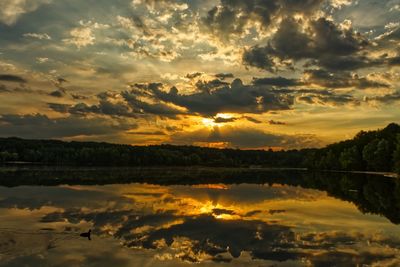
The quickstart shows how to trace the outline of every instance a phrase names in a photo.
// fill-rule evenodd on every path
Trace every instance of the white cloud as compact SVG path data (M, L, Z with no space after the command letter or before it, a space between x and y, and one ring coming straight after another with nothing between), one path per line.
M391 11L400 11L400 5L398 4L394 5L390 10Z
M344 6L348 6L352 4L353 1L351 0L331 0L331 5L332 7L340 9L340 8Z
M49 61L49 58L43 57L38 57L36 58L37 62L41 64L41 63L45 63Z
M94 36L91 28L89 27L82 27L78 28L73 28L70 32L70 34L71 38L66 39L62 40L68 44L72 44L78 47L79 48L94 44L95 37Z
M46 40L51 40L51 38L48 34L44 33L27 33L23 34L24 37L37 38L35 39Z
M22 15L36 10L40 5L49 3L53 0L0 0L0 22L1 22L7 25L12 25L17 22L18 18Z
M120 25L124 28L126 29L130 29L134 28L134 26L132 20L129 18L128 18L121 16L117 16L117 20Z
M105 30L110 28L110 25L96 22L90 20L86 22L82 20L78 22L80 26L74 28L69 31L70 38L64 39L63 41L68 44L72 44L78 47L79 48L94 44L95 38L94 31Z

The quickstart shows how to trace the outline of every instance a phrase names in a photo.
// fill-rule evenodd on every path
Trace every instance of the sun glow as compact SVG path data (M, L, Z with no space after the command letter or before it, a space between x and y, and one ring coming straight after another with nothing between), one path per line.
M214 119L210 118L204 118L203 117L202 122L204 126L212 128L218 125L218 124L214 122Z
M215 118L219 118L228 119L234 118L234 115L227 113L218 113L215 117Z
M237 119L236 118L234 115L226 113L218 113L217 115L211 118L204 118L203 117L202 122L204 126L212 128L219 125L220 124L224 124L230 122L232 122Z

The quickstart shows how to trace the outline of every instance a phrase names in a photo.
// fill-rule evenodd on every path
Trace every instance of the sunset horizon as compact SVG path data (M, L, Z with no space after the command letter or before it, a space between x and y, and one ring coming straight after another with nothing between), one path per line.
M400 266L400 0L0 0L0 267L72 266L127 267L261 267L317 267Z
M100 141L136 145L173 144L225 148L256 149L295 149L322 146L351 138L361 130L375 130L399 122L400 78L399 22L400 8L397 1L369 1L333 0L289 1L166 0L72 1L51 0L17 1L0 2L0 136L40 139L59 139L67 141Z

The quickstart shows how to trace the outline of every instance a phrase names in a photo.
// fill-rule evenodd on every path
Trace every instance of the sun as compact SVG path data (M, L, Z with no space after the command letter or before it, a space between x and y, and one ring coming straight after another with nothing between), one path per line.
M219 113L214 116L215 117L209 118L202 118L202 124L207 127L212 128L221 124L223 124L228 123L230 119L235 118L235 116L231 114L225 113ZM224 120L219 120L219 122L218 119L222 119ZM227 121L222 121L225 120ZM217 120L218 122L216 122Z
M214 119L210 118L203 118L202 120L202 124L207 127L212 128L218 125L218 124L214 122Z

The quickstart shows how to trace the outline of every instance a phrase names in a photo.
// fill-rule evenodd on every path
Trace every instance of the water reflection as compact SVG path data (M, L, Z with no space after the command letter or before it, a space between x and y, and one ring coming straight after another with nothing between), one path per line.
M383 266L395 266L400 264L400 230L397 224L399 215L398 180L375 176L354 175L354 177L337 175L332 176L298 173L251 173L239 173L236 179L227 180L231 174L214 177L215 183L198 183L170 175L167 179L149 175L150 184L143 183L99 185L78 185L78 181L88 177L88 173L69 179L69 185L0 187L0 265L13 266L55 265L64 266L84 265L103 266L115 265L126 266L141 264L148 266L176 266L198 263L205 266L221 265L278 266L353 266L360 264ZM90 247L85 239L78 235L92 228ZM24 176L19 171L20 177L25 177L25 184L30 184L35 176L31 174ZM42 174L42 183L51 177ZM204 182L210 178L197 179ZM58 174L59 181L64 178ZM2 178L3 184L8 182ZM378 216L370 213L385 215Z

